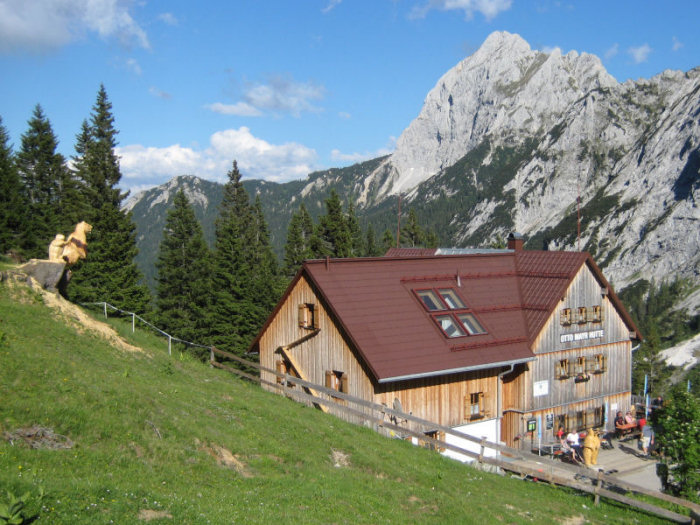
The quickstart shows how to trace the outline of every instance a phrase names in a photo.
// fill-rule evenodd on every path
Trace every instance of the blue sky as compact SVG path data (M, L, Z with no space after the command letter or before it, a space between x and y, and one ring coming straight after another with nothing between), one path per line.
M121 187L135 191L159 184L178 174L192 174L222 182L234 158L245 177L284 181L302 177L315 170L344 166L391 152L396 139L420 111L425 96L443 74L479 47L492 31L503 30L520 34L533 49L587 52L599 56L610 74L620 81L654 76L665 69L688 70L700 65L700 3L696 0L671 1L435 0L204 0L197 2L182 0L0 0L0 116L17 150L35 104L41 104L60 141L59 151L70 158L82 120L88 118L101 82L113 105L123 177Z

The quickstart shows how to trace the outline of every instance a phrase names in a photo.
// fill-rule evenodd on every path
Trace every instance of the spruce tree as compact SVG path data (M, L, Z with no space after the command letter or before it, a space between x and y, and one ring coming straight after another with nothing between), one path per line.
M302 202L298 211L293 214L288 227L284 261L284 275L292 279L305 259L310 259L313 255L312 248L313 242L312 237L314 233L314 227L313 222L305 207Z
M366 231L365 251L365 255L369 257L375 257L381 255L381 249L377 244L375 230L370 222Z
M21 226L21 219L26 215L26 210L23 204L20 180L16 170L11 146L9 142L9 135L0 118L0 256L18 249Z
M28 124L28 130L21 136L21 147L16 157L16 163L25 203L22 246L25 256L35 258L46 258L48 245L57 233L67 232L73 217L62 213L62 208L68 205L63 194L71 185L69 172L65 165L64 157L56 152L58 141L47 118L38 103Z
M361 229L355 211L355 207L350 201L347 206L346 221L349 237L350 235L350 252L347 256L358 257L365 255L365 247Z
M400 242L401 246L412 247L424 246L425 235L418 221L417 216L414 210L410 208L408 218L400 233Z
M227 173L228 181L224 187L224 193L215 227L215 244L212 273L213 285L210 325L210 343L224 350L241 354L247 349L248 337L255 329L255 320L254 306L248 294L250 288L251 270L248 247L253 238L249 227L252 221L252 212L248 195L241 182L241 176L235 159L231 170Z
M332 188L329 198L325 200L326 214L319 218L318 235L321 242L320 249L316 256L323 257L327 255L340 258L352 255L352 241L346 218L342 210L341 202L336 190Z
M210 261L209 250L204 239L202 228L184 192L180 190L175 196L173 206L168 212L156 266L157 273L156 324L170 335L186 341L203 345L206 340L208 329L208 311L210 292ZM193 346L193 352L198 355L203 354Z
M68 289L68 297L75 302L98 302L105 301L119 308L143 314L150 310L150 294L143 282L143 278L134 261L137 252L135 227L130 213L121 210L121 202L128 196L128 192L124 193L117 186L121 179L118 157L113 153L117 143L111 104L108 99L105 88L101 84L88 124L83 124L76 145L75 172L80 184L80 192L84 205L82 220L89 222L94 227L88 237L88 257L72 268L72 276Z
M387 228L384 232L382 238L382 247L385 253L390 249L395 247L396 242L391 230Z
M261 200L259 194L252 209L251 220L251 230L253 234L253 240L250 244L250 251L249 259L252 263L251 268L248 294L253 305L252 314L253 332L247 336L251 339L255 336L276 304L284 288L283 280L280 275L276 257L271 246L268 226L263 213Z

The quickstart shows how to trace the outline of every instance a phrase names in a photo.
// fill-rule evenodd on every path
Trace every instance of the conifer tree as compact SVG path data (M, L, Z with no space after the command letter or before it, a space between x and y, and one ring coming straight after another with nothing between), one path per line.
M321 253L316 253L316 256L349 257L352 252L352 241L346 218L342 210L341 201L335 189L332 189L329 198L325 200L326 214L320 217L319 221L318 234L321 241Z
M58 141L47 118L38 103L28 124L28 130L21 136L21 147L16 157L16 163L21 182L23 197L25 203L22 246L25 256L36 258L46 258L48 245L57 233L70 229L73 216L65 213L70 207L65 195L72 186L70 173L66 167L64 157L56 152Z
M287 238L285 246L284 269L284 273L286 277L291 278L295 275L304 260L313 257L312 247L314 243L312 237L314 233L314 225L310 215L302 202L298 211L292 215L287 232Z
M16 250L19 246L19 237L21 229L21 219L25 216L26 210L23 205L20 180L15 167L14 158L9 140L9 135L0 118L0 254L6 254L12 250Z
M76 175L80 183L80 191L84 206L82 219L94 226L88 238L88 257L73 267L73 273L68 289L69 298L75 302L98 302L105 301L119 308L140 313L150 311L150 294L143 282L143 278L134 261L137 253L135 227L130 213L121 210L121 202L128 196L128 192L124 193L117 186L121 179L119 161L114 151L118 131L114 127L114 119L105 88L101 84L88 125L84 123L77 138L75 165Z
M204 239L202 228L195 216L194 211L183 191L181 189L175 196L173 206L168 212L156 266L157 274L156 322L163 330L182 340L202 344L206 341L208 329L208 311L210 292L210 261L209 250ZM197 355L202 353L197 350L193 350Z
M365 254L369 257L375 257L381 255L381 249L377 244L375 230L370 222L366 231L366 239L365 244L366 250Z
M250 228L252 213L248 195L241 182L241 176L235 159L231 170L227 173L228 181L224 187L224 193L215 227L215 244L212 273L213 287L211 311L210 343L224 350L242 354L247 348L247 339L255 330L255 320L254 306L249 295L251 274L249 245L252 239Z
M276 304L284 288L284 284L280 275L276 257L271 246L268 226L263 213L261 200L258 194L251 212L253 239L249 246L251 251L249 256L251 271L248 294L251 299L254 329L250 335L250 339L255 336Z
M384 232L382 239L382 246L385 254L391 248L395 247L396 242L391 230L387 228Z
M425 234L418 221L417 216L414 210L410 208L408 218L405 224L401 229L400 236L401 234L400 242L401 246L414 247L423 246Z
M350 252L347 256L356 257L360 257L365 255L365 251L364 240L362 236L362 232L355 212L355 208L351 201L347 204L346 221L348 232L350 239Z

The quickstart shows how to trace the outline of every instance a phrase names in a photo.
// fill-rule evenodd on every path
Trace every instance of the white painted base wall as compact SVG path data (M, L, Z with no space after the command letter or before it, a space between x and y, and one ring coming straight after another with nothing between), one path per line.
M492 419L470 424L453 427L453 429L480 439L485 437L487 441L496 443L498 439L498 419ZM478 454L481 448L479 444L451 435L445 435L445 441L450 444ZM462 462L473 462L474 458L449 450L444 450L444 455ZM498 453L496 450L485 448L484 453L484 457L495 457Z

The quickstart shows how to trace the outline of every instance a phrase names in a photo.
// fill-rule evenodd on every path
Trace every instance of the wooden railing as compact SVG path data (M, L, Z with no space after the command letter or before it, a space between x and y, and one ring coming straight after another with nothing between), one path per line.
M381 428L402 438L415 438L424 444L443 450L448 450L472 459L478 465L490 465L512 472L592 494L596 505L602 497L623 503L678 523L700 523L700 505L623 481L611 475L544 457L535 457L505 445L488 441L433 422L314 383L260 365L230 353L211 347L210 364L217 368L228 371L259 384L278 390L290 398L313 405L323 406L332 414L362 421L379 432ZM688 509L691 515L686 516L644 501L624 495L621 490L651 497ZM436 431L478 445L479 453L427 435L427 431ZM231 362L241 365L248 370L255 369L274 375L278 380L269 381L233 366ZM228 364L217 361L217 356L230 360ZM583 483L575 478L591 479L591 484ZM493 451L497 456L488 456L487 450Z

